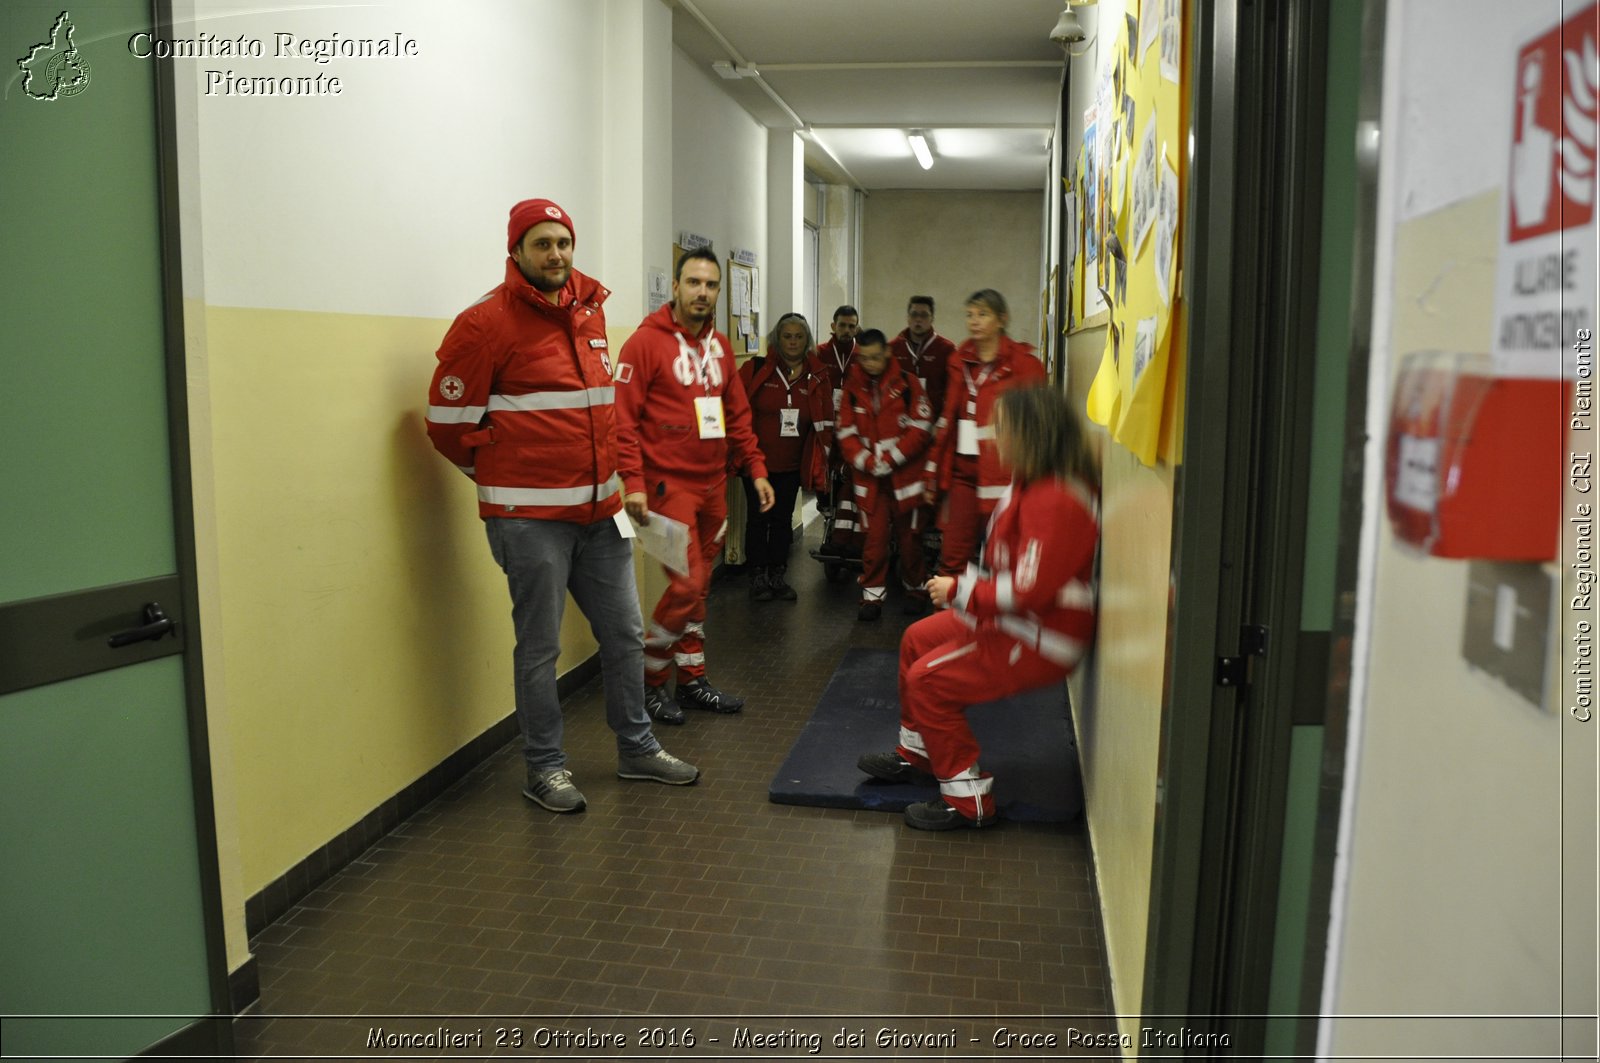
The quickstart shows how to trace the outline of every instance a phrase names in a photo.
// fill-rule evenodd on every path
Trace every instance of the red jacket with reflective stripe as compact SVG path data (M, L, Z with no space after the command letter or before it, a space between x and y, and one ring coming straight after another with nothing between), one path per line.
M824 433L831 422L831 393L825 380L814 373L808 361L803 360L794 378L782 374L782 357L770 349L767 356L749 359L740 367L739 375L751 407L753 428L770 473L800 471L802 486L809 490L827 490L825 448L819 445L818 424ZM782 413L783 409L796 409L798 436L782 436Z
M896 512L909 512L922 504L923 470L919 459L930 443L932 410L917 378L892 359L879 377L871 377L858 362L851 365L846 376L836 437L842 461L851 467L861 510L871 512L874 492L883 489L886 476L894 493Z
M1004 390L1047 382L1047 374L1031 346L1000 335L998 353L992 363L981 363L972 340L963 343L949 359L944 407L936 426L936 440L929 452L928 477L941 491L948 490L956 475L976 478L980 513L991 513L1002 491L1010 482L1010 472L1000 464L992 433L994 400ZM978 455L957 454L960 419L975 420L978 439Z
M1098 505L1093 493L1078 481L1046 478L1027 483L1012 482L996 505L983 553L983 569L971 564L953 587L949 604L979 630L993 630L1013 638L1068 670L1076 666L1093 633L1095 602L1093 587L1095 553L1098 537Z
M429 395L426 430L434 447L477 482L481 517L535 518L588 524L612 517L621 507L616 461L613 389L602 304L610 292L594 280L574 270L553 305L527 283L513 260L507 259L506 280L458 316L442 341Z
M918 351L913 352L908 328L889 341L889 351L905 368L918 378L936 415L942 410L946 388L949 356L957 349L953 341L934 333Z
M618 466L628 493L646 492L646 480L704 484L720 481L732 467L756 478L766 478L767 469L751 424L750 409L728 339L707 323L696 337L685 332L673 316L671 302L646 317L619 353L616 376L618 411ZM717 396L722 400L725 438L700 438L695 398Z

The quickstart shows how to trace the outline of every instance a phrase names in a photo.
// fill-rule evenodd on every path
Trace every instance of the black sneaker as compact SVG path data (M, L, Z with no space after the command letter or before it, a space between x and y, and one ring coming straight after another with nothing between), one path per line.
M934 779L932 774L911 764L894 752L876 752L865 754L858 759L858 768L867 775L884 782L893 783L931 783Z
M995 822L994 817L978 820L970 819L957 809L942 800L913 803L905 809L904 819L908 826L919 830L938 831L961 829L976 829L992 826Z
M679 683L676 692L676 699L679 705L688 708L701 709L724 714L736 713L745 705L742 699L716 689L702 676L687 683Z
M756 568L752 573L750 583L750 590L752 599L759 602L772 600L774 596L774 589L769 574L769 570L765 568Z
M645 689L645 708L650 718L660 723L670 725L681 725L686 721L683 711L667 697L664 688L646 684Z
M858 620L868 622L880 620L882 611L881 602L873 601L862 602L858 611Z
M787 583L785 578L786 566L775 566L769 570L768 585L774 598L786 601L797 601L797 593L794 588Z

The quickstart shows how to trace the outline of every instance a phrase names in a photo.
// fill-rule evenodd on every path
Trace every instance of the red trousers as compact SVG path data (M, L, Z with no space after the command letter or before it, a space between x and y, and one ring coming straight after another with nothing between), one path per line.
M675 664L679 683L705 675L704 626L706 603L713 563L721 548L727 525L726 484L721 476L712 484L692 485L662 481L646 483L650 511L684 523L689 529L688 557L689 573L681 574L665 568L669 582L653 612L644 645L645 682L652 686L663 686L671 676Z
M991 775L978 769L979 746L965 718L968 707L1064 680L1069 671L999 632L974 630L955 612L944 609L909 626L900 644L899 685L902 726L897 753L909 762L935 774L943 799L971 819L984 820L995 816Z
M979 542L987 520L986 516L980 512L975 479L964 478L958 472L952 482L947 494L938 571L943 575L961 575L969 562L977 559Z
M891 543L898 551L900 576L906 588L920 588L925 581L923 558L919 532L918 511L897 512L891 481L886 477L879 480L876 491L870 493L871 509L862 508L861 515L865 531L863 554L863 573L859 580L865 601L881 601L885 596L889 570L889 558ZM856 501L861 502L862 496L858 493Z

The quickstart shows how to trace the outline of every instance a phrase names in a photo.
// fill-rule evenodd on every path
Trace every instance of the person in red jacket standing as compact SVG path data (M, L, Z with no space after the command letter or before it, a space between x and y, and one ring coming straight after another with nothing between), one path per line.
M890 353L897 361L918 378L934 411L942 412L947 380L949 357L956 349L955 343L934 331L935 301L929 295L912 295L907 304L907 327L890 341Z
M931 438L932 410L916 377L889 357L886 336L875 328L859 334L856 359L846 377L837 435L840 458L852 469L854 494L865 532L859 620L870 621L879 619L886 590L891 542L897 548L907 613L920 613L925 603L923 564L916 519L923 494L921 457Z
M1078 664L1092 635L1094 619L1093 577L1099 525L1093 470L1080 422L1064 395L1048 385L1009 390L997 399L994 422L1000 462L1015 474L995 509L981 567L971 565L960 577L938 576L928 582L934 603L949 608L911 624L901 639L899 677L901 724L896 750L862 755L857 766L868 775L886 782L909 782L933 776L938 781L940 800L911 804L904 813L908 825L925 831L988 826L996 820L993 777L978 766L980 750L965 717L968 707L1062 681Z
M781 316L768 339L767 356L748 359L738 371L750 403L753 423L775 495L774 507L761 513L754 480L744 478L747 506L744 544L752 596L756 601L797 600L797 593L786 581L787 559L792 546L794 506L801 487L818 492L827 490L826 459L815 428L826 431L831 422L831 397L826 381L813 373L808 358L812 345L811 331L804 317L796 312Z
M912 295L907 304L907 327L891 340L890 353L904 366L918 378L926 393L930 405L936 417L943 410L950 356L956 351L955 343L934 331L935 303L933 297L926 295ZM937 521L937 506L930 502L923 502L918 515L919 529L925 533L933 530Z
M526 797L553 812L581 812L587 801L573 783L562 747L563 723L556 682L562 612L568 591L589 620L599 645L608 724L617 735L619 776L681 785L696 782L698 770L660 749L646 714L641 678L643 630L639 615L631 547L616 524L621 509L610 368L602 304L610 292L572 267L575 225L563 209L546 199L518 202L510 211L505 281L456 317L440 348L429 395L426 430L433 445L474 482L493 557L507 575L513 604L515 706L527 767Z
M1045 381L1048 377L1030 345L1012 340L1005 332L1009 317L1004 296L989 288L972 294L965 304L969 337L950 358L944 405L936 427L927 470L927 501L934 502L939 491L947 495L938 572L947 575L960 573L975 554L985 523L1010 479L995 451L992 411L997 395L1008 389Z
M645 318L620 351L616 375L618 406L618 465L625 487L624 505L630 517L645 526L652 510L688 526L688 573L667 569L669 582L654 610L644 649L645 700L650 716L663 723L683 724L683 706L730 714L743 708L743 700L713 687L706 678L703 626L713 560L720 551L727 524L726 478L731 452L735 465L752 478L760 513L773 508L774 494L754 431L746 394L738 379L731 343L712 326L722 270L709 247L687 251L677 263L671 301ZM666 696L664 687L677 665L676 706Z
M831 420L836 424L846 375L855 358L860 315L855 307L845 304L836 308L831 319L831 339L817 347L812 360L813 371L829 381ZM823 437L828 450L829 487L831 491L829 502L833 509L831 531L823 550L838 557L861 557L862 539L859 515L854 504L847 467L842 464L830 432Z

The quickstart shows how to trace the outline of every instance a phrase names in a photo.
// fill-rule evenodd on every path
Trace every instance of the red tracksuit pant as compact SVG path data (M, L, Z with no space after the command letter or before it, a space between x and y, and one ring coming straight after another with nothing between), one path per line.
M972 630L953 610L942 610L909 626L900 644L899 685L902 727L897 752L907 761L936 775L943 799L971 819L986 820L995 816L992 775L978 769L979 746L964 715L969 707L1063 680L1070 670L1047 660L1002 633Z
M856 496L865 530L865 541L863 551L863 573L859 580L863 593L863 601L882 601L886 594L891 543L898 550L900 575L906 588L920 588L925 580L924 563L918 530L917 509L904 513L896 512L891 478L879 478L870 511L862 505L868 492L858 491Z
M979 543L988 518L980 511L975 476L967 478L957 469L947 494L938 570L941 575L961 575L969 562L977 559Z
M665 568L669 582L653 612L644 647L645 682L652 686L663 686L671 676L675 664L679 683L705 676L704 629L706 602L713 563L721 548L727 525L726 482L720 476L714 483L702 486L667 482L646 483L650 510L686 524L689 531L688 557L689 573L681 574Z

